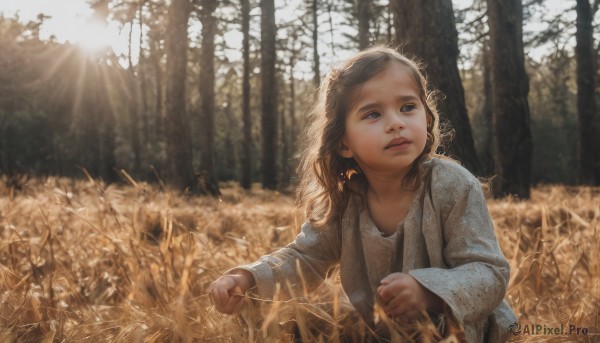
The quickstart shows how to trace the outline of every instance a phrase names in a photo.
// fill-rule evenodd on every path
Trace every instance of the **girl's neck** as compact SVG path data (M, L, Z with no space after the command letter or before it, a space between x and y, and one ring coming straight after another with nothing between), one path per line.
M373 173L364 174L368 181L367 196L379 203L389 203L394 202L405 197L409 193L413 192L405 189L404 180L408 170L398 173L391 174Z

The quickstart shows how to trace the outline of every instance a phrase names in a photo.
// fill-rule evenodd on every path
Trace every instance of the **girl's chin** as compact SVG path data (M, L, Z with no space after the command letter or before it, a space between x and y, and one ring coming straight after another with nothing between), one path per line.
M371 167L361 167L367 176L372 173L375 174L383 173L386 174L403 174L407 172L412 166L414 162L414 158L406 161L398 162L391 164L381 164Z

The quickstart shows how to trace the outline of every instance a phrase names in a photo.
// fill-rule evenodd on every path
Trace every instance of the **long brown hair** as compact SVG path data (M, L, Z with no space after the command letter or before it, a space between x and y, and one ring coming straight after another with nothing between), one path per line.
M331 70L321 82L318 101L309 117L311 122L306 133L304 150L299 168L300 182L297 191L297 201L299 206L304 209L307 219L316 227L327 225L339 225L347 205L351 193L356 191L356 187L350 187L350 182L366 185L366 180L354 160L341 157L338 153L345 131L345 117L354 91L367 81L382 71L392 62L398 62L405 66L419 89L419 96L426 109L427 125L427 138L424 150L417 158L403 181L405 189L422 183L420 169L422 162L435 155L440 142L439 116L436 109L435 92L428 89L428 84L417 63L391 48L380 46L375 46L359 53L345 62L338 68Z

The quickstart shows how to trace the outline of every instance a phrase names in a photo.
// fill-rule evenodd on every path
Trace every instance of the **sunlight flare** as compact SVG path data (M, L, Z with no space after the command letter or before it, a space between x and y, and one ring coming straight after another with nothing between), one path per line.
M95 21L84 22L84 25L76 24L73 28L66 29L72 37L72 43L77 45L86 52L91 53L97 53L109 48L114 40L118 38L118 34L111 32L110 27L103 25L99 22ZM65 26L70 25L65 22Z

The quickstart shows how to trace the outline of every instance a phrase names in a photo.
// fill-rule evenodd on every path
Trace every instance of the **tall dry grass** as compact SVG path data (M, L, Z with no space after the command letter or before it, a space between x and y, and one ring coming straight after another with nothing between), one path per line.
M106 186L100 182L49 178L20 181L17 185L4 179L0 183L0 342L94 342L291 341L294 326L309 340L336 341L351 338L346 332L352 331L357 337L366 330L355 318L341 291L335 274L313 294L298 289L297 299L268 301L253 298L240 316L225 316L215 311L206 293L207 287L226 269L253 260L291 241L298 231L300 215L294 211L292 197L256 189L246 193L235 185L225 186L221 199L179 196L144 183L136 183L132 186ZM517 335L515 341L531 342L543 340L568 341L580 340L597 341L599 336L591 336L599 327L600 189L555 187L536 188L530 201L490 201L489 206L495 221L500 244L512 267L511 284L506 297L519 315L521 324L574 325L590 329L588 336L553 336ZM436 340L431 326L413 328L425 339Z
M501 247L511 266L511 276L506 298L518 315L521 326L530 325L538 325L549 329L564 326L564 334L568 331L570 325L588 330L588 335L570 335L542 334L521 334L514 337L514 342L600 342L600 188L555 186L547 186L534 189L530 201L514 201L510 199L499 201L489 201L489 208L496 225L496 231Z

